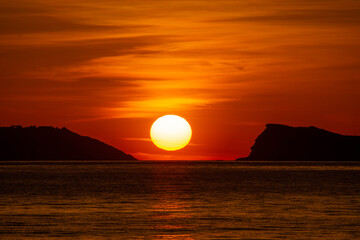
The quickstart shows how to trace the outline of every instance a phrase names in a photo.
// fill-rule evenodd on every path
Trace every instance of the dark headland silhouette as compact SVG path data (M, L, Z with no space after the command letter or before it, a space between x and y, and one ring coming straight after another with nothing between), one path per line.
M265 129L257 138L254 145L251 148L251 152L248 157L236 159L239 160L258 161L356 161L360 160L360 136L347 136L335 133L314 127L294 127L278 124L267 124Z
M0 127L0 160L137 160L132 156L127 154L113 147L95 139L77 134L65 128L43 127L37 127L33 126L29 127L14 126L10 127Z

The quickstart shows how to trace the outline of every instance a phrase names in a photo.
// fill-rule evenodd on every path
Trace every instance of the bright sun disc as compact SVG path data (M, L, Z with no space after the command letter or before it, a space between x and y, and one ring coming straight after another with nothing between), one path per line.
M178 150L184 147L188 144L190 140L192 135L192 131L190 126L188 122L183 118L176 115L166 115L157 119L153 124L150 131L151 140L156 146L162 149L169 151L173 151Z

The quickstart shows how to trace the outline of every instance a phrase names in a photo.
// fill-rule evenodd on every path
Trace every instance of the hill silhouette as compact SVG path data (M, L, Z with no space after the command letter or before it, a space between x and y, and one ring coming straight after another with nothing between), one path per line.
M132 156L127 154L113 147L95 139L77 134L65 128L43 127L45 126L37 127L33 126L29 127L15 126L10 127L0 127L0 160L137 160Z
M314 127L294 127L278 124L267 124L265 129L257 138L254 145L251 148L251 152L248 157L236 159L239 160L243 160L278 161L339 161L355 161L360 160L360 136L347 136L335 133Z

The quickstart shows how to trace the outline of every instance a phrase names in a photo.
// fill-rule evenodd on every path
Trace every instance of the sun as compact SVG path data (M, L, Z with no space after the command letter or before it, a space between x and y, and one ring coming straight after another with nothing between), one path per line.
M189 142L191 138L192 134L192 130L189 123L183 118L179 116L175 115L166 115L157 119L153 124L150 131L150 136L153 143L158 147L165 150L169 151L173 151L178 150L185 147Z

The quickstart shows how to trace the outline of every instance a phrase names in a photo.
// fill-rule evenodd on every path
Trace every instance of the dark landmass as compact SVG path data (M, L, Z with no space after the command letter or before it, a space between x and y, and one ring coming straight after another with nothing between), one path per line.
M251 152L248 157L236 159L238 160L253 161L323 161L356 161L360 160L360 136L347 136L335 133L314 127L293 127L277 124L267 124L265 129L257 138L254 145L251 148Z
M132 156L127 154L117 149L98 140L88 137L79 135L65 128L43 127L37 127L33 126L29 127L13 126L11 127L0 127L0 160L137 160Z

